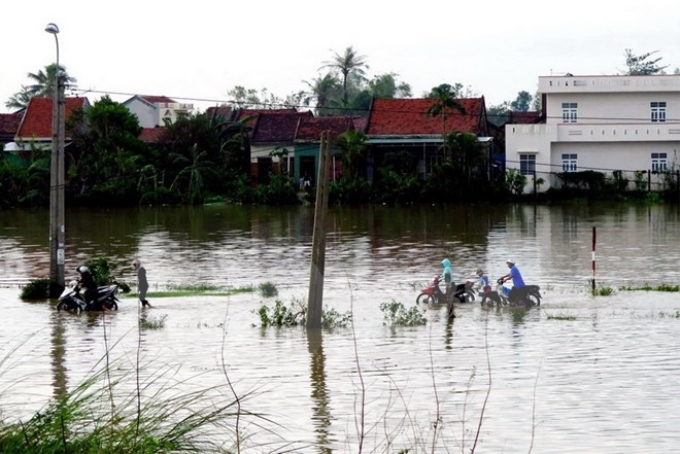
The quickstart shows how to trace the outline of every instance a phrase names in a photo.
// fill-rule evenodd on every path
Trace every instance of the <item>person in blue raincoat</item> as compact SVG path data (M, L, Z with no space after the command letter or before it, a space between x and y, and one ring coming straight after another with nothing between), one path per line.
M453 290L455 289L455 285L453 276L453 272L451 268L451 264L450 259L446 258L441 261L443 269L440 280L444 281L445 285L445 292L447 304L452 298Z

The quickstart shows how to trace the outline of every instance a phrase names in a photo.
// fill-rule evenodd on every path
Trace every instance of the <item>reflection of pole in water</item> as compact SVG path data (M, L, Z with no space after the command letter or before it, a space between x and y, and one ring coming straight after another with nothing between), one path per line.
M52 383L55 399L59 399L65 396L67 392L67 379L65 363L65 339L64 337L65 329L62 315L55 310L52 315L52 326L51 339L52 347L50 352L53 375L53 383Z
M332 424L329 409L329 395L325 380L325 356L323 352L322 337L322 331L319 329L307 329L308 349L310 355L310 372L311 396L314 402L312 423L315 428L318 438L319 452L326 454L331 454L332 450L328 447L329 439L328 427Z

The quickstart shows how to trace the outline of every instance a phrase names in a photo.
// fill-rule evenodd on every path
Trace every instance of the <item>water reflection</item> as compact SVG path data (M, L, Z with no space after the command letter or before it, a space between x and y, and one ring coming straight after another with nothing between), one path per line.
M317 442L320 452L326 454L330 454L333 452L329 446L329 435L328 430L331 425L331 418L329 402L330 397L326 384L325 357L323 350L323 338L322 331L318 329L308 329L307 336L308 351L310 355L310 369L311 397L314 404L312 408L313 415L311 421L317 435Z
M66 359L66 339L65 335L66 329L64 325L62 314L56 311L52 311L50 316L51 334L50 338L51 344L50 358L52 366L53 378L52 383L54 399L60 399L66 396L68 386L67 371L65 363Z

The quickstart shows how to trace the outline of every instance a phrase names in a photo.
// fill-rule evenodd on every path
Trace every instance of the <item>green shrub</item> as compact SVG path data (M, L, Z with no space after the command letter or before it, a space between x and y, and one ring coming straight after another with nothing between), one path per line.
M293 301L287 308L280 300L276 300L273 308L271 308L263 304L257 312L260 318L261 327L288 327L305 325L306 319L306 308L302 301ZM348 312L343 314L332 308L325 308L322 313L322 320L321 324L323 328L335 328L346 327L352 320L352 313Z
M54 298L58 297L65 288L47 278L44 279L37 279L31 281L21 289L20 299L24 300Z
M269 282L264 282L259 285L260 294L264 297L266 298L273 297L278 295L278 291L276 287L273 283Z
M296 326L304 324L305 318L306 308L300 304L291 303L290 308L286 307L280 300L276 300L273 309L263 304L257 312L259 314L261 326L266 327L272 326L276 327L291 326Z
M380 308L384 315L383 325L394 326L411 326L426 325L427 320L424 316L424 311L414 306L407 310L404 306L403 303L393 300L388 303L381 303Z
M592 290L593 297L594 296L609 296L613 294L614 292L613 288L608 286L601 286L597 288Z

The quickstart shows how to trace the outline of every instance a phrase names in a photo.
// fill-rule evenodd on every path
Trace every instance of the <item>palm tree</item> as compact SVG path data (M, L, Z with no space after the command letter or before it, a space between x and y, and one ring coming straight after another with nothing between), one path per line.
M340 87L337 79L331 74L329 73L324 76L315 78L310 82L304 81L309 88L313 97L316 98L316 113L320 116L330 115L333 113L332 109L338 106L337 98L341 97Z
M367 147L366 143L367 137L364 133L355 130L351 130L341 134L336 141L336 145L340 152L340 157L343 167L343 172L345 170L350 180L355 178L359 167L365 159Z
M174 162L185 166L177 175L170 187L170 191L176 188L181 184L186 181L186 191L185 200L193 204L202 202L203 196L204 178L209 175L214 175L216 171L214 163L206 160L207 151L199 151L197 144L194 144L191 150L191 160L179 154L173 154L173 158Z
M433 88L431 94L434 98L434 102L427 111L426 114L432 117L440 117L442 121L442 132L444 152L446 159L450 159L448 151L446 136L448 132L447 130L446 121L448 115L451 110L455 110L462 114L465 114L465 110L463 106L456 101L456 93L453 87L448 84L443 84Z
M249 133L253 128L248 124L255 116L251 115L234 121L227 121L215 125L220 143L220 150L224 158L225 170L237 176L244 175L249 175L250 167L250 158L251 150Z
M36 73L28 73L27 76L33 83L26 86L22 86L22 90L11 97L6 104L6 108L25 108L32 97L52 97L54 93L56 77L58 73L61 77L63 82L66 86L77 82L77 79L68 75L64 66L60 65L58 69L56 63L45 66L44 71L40 70Z
M368 69L365 57L358 54L351 45L350 47L346 48L344 54L341 55L334 51L334 58L330 61L324 62L324 65L319 69L329 68L333 71L340 73L342 75L343 97L343 107L347 107L348 101L348 80L350 73L363 78L365 74L365 69Z

